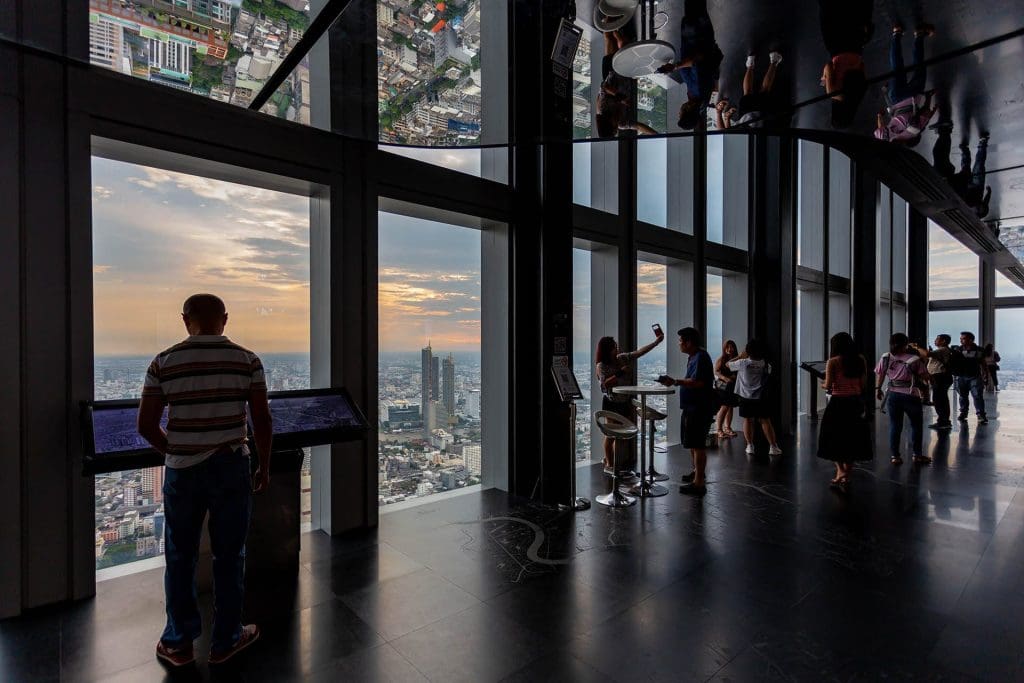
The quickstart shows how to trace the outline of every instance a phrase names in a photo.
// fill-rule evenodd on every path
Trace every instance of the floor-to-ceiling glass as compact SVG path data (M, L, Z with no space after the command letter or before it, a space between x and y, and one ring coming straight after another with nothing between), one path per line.
M230 316L225 334L262 357L269 390L302 389L310 387L309 198L97 157L92 160L93 187L94 395L97 400L139 398L146 369L154 355L187 336L180 317L182 302L190 295L204 290L224 298ZM163 551L162 468L96 475L96 567L100 570L159 556ZM308 452L302 472L302 520L310 526Z

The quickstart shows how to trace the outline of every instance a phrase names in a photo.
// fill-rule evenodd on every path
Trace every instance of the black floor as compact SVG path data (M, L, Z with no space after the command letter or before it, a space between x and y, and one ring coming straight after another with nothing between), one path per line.
M711 486L703 501L675 493L623 510L595 509L572 516L489 491L384 515L376 536L336 541L318 533L306 537L298 582L248 597L249 609L264 628L264 638L237 666L212 674L205 663L173 677L152 657L164 619L160 570L100 583L95 601L0 623L0 681L312 680L556 681L575 680L1024 680L1024 476L1024 395L1003 394L992 424L961 429L928 445L935 462L930 468L890 467L884 447L871 465L856 472L848 499L826 489L832 467L813 458L813 425L802 421L799 439L776 464L763 455L749 459L736 439L711 456ZM581 470L581 488L604 490L600 467ZM658 457L675 479L687 468L679 452Z

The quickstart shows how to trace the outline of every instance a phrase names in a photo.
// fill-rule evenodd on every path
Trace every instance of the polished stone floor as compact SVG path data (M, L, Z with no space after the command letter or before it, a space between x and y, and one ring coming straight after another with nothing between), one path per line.
M785 456L773 464L766 455L748 458L735 440L711 456L709 493L702 501L671 494L624 510L596 508L571 516L490 490L383 515L378 534L333 540L319 533L306 536L298 581L248 596L248 610L264 627L264 638L237 665L211 673L205 662L171 677L151 654L164 619L160 570L102 582L95 600L0 623L0 681L153 681L166 680L323 681L808 680L1024 680L1024 395L1002 394L989 426L959 428L947 437L928 434L931 468L892 467L884 456L856 471L848 498L826 489L832 467L813 458L814 426L804 419ZM605 487L599 467L580 469L581 493ZM679 452L658 459L676 479L686 468Z

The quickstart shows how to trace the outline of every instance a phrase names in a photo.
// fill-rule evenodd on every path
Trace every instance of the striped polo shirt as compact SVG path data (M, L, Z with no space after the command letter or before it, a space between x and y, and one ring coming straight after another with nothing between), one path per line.
M266 389L264 370L260 359L252 352L230 341L226 336L208 335L194 335L157 355L148 368L142 395L159 397L168 407L166 466L173 468L184 468L200 463L222 447L246 447L247 437L246 403L251 389Z

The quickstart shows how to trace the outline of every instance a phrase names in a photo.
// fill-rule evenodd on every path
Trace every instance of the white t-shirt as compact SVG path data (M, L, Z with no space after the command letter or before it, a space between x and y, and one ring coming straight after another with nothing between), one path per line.
M761 399L771 372L771 365L765 360L756 360L748 358L732 360L726 365L737 374L735 394L741 398L750 399Z

